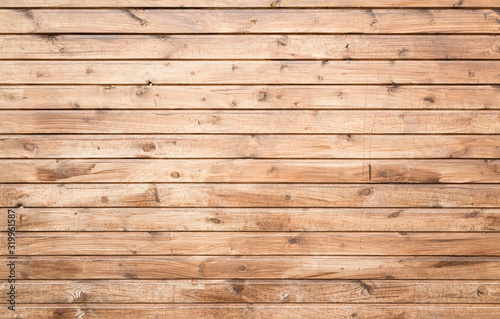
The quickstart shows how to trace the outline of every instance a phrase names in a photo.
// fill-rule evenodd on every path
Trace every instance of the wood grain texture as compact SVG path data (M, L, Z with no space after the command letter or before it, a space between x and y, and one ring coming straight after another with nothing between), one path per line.
M89 111L83 110L75 112L71 110L51 111L21 111L3 111L0 120L0 134L66 134L70 133L117 134L123 133L132 134L180 134L184 133L209 134L350 134L447 134L451 133L470 134L500 134L500 111L494 110L468 111L440 111L436 110L418 111L349 111L345 110L323 111L282 110L278 111L169 111L111 111L105 110Z
M292 256L296 255L333 256L350 256L354 255L377 256L500 256L500 234L496 233L483 234L475 233L381 233L374 232L364 233L355 232L343 233L322 232L310 233L272 232L274 233L246 232L132 232L91 233L57 232L45 233L33 232L31 233L17 233L16 238L16 255L31 256L99 256L103 255L156 256L182 255L219 256L225 255L244 256ZM0 236L0 244L8 245L7 236Z
M0 59L143 59L316 59L445 59L449 60L462 59L500 59L500 38L497 36L459 35L253 35L243 35L0 35Z
M254 159L238 160L181 160L122 159L118 160L4 160L0 161L0 180L4 183L170 183L500 183L500 161L496 160L362 160L258 160Z
M259 318L282 319L298 316L302 318L326 319L331 318L350 319L354 317L369 318L400 318L417 319L423 316L447 319L453 319L461 317L496 319L500 310L500 305L438 305L440 304L420 306L384 304L374 305L332 305L310 304L284 305L268 305L264 304L240 305L229 304L225 305L178 305L160 304L152 305L148 304L116 305L73 305L55 304L51 305L41 304L21 305L14 315L5 307L0 312L6 318L15 318L19 315L27 315L31 318L38 319L48 318L56 316L62 318L71 318L92 315L103 319L131 316L142 318L152 317L157 318L205 318L209 319L226 318L242 318L255 319Z
M351 184L347 185L337 184L296 184L292 187L287 184L219 184L215 186L206 184L39 184L0 184L0 206L7 207L173 207L430 207L438 207L491 208L500 207L500 186L495 184L468 184L464 185L448 184L439 185L433 184L416 185L398 184Z
M311 8L334 7L350 7L354 8L365 7L371 8L376 7L426 7L457 8L496 8L500 7L498 0L466 0L462 1L450 0L377 0L368 2L363 0L309 0L306 2L302 0L221 0L214 1L196 0L156 0L152 1L130 0L87 0L83 2L76 0L4 0L0 6L4 8L15 7L65 7L69 8L98 7L137 7L142 8L146 7L187 8L191 7L200 8L220 8L231 7L244 8L251 7L268 8L291 7L307 7Z
M491 34L500 32L500 25L497 20L500 16L495 10L460 10L370 9L366 10L348 9L322 10L318 9L304 10L299 9L279 10L169 10L105 9L101 10L85 9L8 10L0 9L0 30L4 33L163 33L171 34L182 33L394 33L478 33Z
M135 256L86 256L82 257L64 256L41 257L33 256L29 257L18 257L16 263L17 279L23 280L30 279L74 280L91 279L153 279L157 280L170 279L362 279L430 280L435 279L446 280L496 280L500 279L500 257L385 257L351 256L340 257L328 256L246 256L222 256L218 257L186 256L155 257ZM0 275L5 279L9 270L6 266L0 269ZM7 263L7 258L0 258L3 264Z
M326 159L367 158L475 158L495 159L500 157L500 137L496 135L348 135L230 135L171 135L167 136L153 135L94 135L90 136L54 135L0 135L0 158L268 158L272 159L281 158L322 158Z
M425 231L444 232L500 232L500 209L459 209L439 208L423 209L345 208L218 208L51 208L28 208L20 207L15 209L17 230L22 232L41 231L69 231L74 232L101 231L262 231L306 232L327 231L382 231L421 232ZM7 231L7 219L0 219L0 231Z
M400 84L500 84L500 61L377 61L306 61L302 60L292 61L134 61L57 61L1 61L0 84L135 84L139 85L174 84L385 84L389 85Z
M436 86L345 86L340 85L296 86L150 86L56 86L36 86L0 86L0 109L52 109L56 110L71 109L227 109L235 110L246 109L413 109L500 109L500 86Z
M41 303L68 304L99 304L108 303L113 304L136 303L172 303L176 304L189 303L278 303L282 305L301 303L401 303L410 304L441 303L445 304L450 303L489 304L500 302L500 283L496 281L435 281L351 280L172 280L161 281L131 280L68 281L50 280L38 280L36 281L19 281L15 284L19 289L16 299L23 305ZM8 291L8 284L0 283L2 291ZM7 303L2 298L1 303Z

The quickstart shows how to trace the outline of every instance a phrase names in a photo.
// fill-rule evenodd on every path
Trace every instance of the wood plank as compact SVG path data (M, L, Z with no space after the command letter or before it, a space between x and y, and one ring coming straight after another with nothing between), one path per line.
M209 319L228 318L243 318L254 319L261 318L280 319L298 317L308 319L328 319L333 317L343 319L351 319L355 317L366 318L399 318L416 319L424 317L429 318L441 318L445 319L468 318L497 319L500 309L500 305L472 305L468 304L458 305L398 305L388 304L366 305L326 305L322 304L272 305L266 304L236 305L232 304L224 305L207 304L203 305L136 304L116 305L105 305L85 304L81 305L47 304L34 304L32 305L17 305L15 314L6 307L0 310L0 314L5 318L18 318L18 316L28 316L29 318L40 319L57 317L64 318L75 318L89 315L104 319L125 317L144 318L205 318Z
M349 134L353 133L392 134L500 134L500 111L495 110L467 111L441 111L437 110L413 111L378 110L374 111L353 111L347 110L325 111L282 110L278 111L246 110L220 111L114 111L104 110L90 111L86 110L76 111L71 110L51 111L12 111L4 110L0 119L0 134L65 134L69 133L118 134L182 134L186 133L205 134Z
M341 86L337 85L331 86L66 86L48 86L0 86L0 109L175 109L343 109L500 109L500 86L495 86Z
M82 303L90 304L117 303L228 303L283 303L287 304L304 303L420 303L440 303L444 304L455 303L486 304L500 303L500 283L496 281L426 281L358 280L233 280L174 280L162 281L128 280L70 281L39 280L35 281L16 281L16 301L21 305L41 303L75 304ZM3 291L9 291L9 284L2 282L0 286ZM6 300L1 299L0 303L6 304Z
M0 160L0 180L4 183L170 183L373 183L500 183L500 160L357 160L258 160L254 159L236 160L155 160L151 159L85 160L16 160Z
M177 231L290 231L294 232L339 231L399 231L403 232L422 231L449 232L500 232L500 209L394 209L372 208L291 208L284 209L268 208L192 208L186 209L162 208L28 208L20 207L13 209L16 213L16 230L21 231ZM0 231L7 231L7 219L0 219Z
M135 84L139 85L150 84L270 84L401 84L500 84L500 61L350 61L310 61L298 60L296 61L129 61L1 61L0 84Z
M100 10L92 9L58 9L8 10L2 9L0 13L0 30L4 33L135 33L287 33L411 33L481 33L488 34L500 32L500 25L497 21L500 14L494 10L442 10L438 9L428 10L402 9L327 9L252 10L247 9L233 10L170 10L104 9Z
M184 185L180 184L0 184L0 206L7 207L178 207L344 207L436 207L491 208L500 207L500 186L485 184L456 185L452 184L437 185L381 184L351 184L347 185L337 184L296 184L292 187L288 184L219 184L215 185L199 184Z
M131 136L111 135L78 136L64 135L24 135L12 136L0 135L0 158L204 158L372 158L479 158L494 159L500 157L500 138L496 135L455 136L449 135L325 135L217 135L173 135L169 136L149 135L135 135Z
M500 45L499 36L461 35L291 35L173 35L166 36L140 35L0 35L0 59L158 59L329 59L450 59L500 59L500 53L497 49Z
M306 257L302 256L278 257L264 256L222 256L218 257L184 256L157 257L129 256L40 257L18 257L16 261L16 279L48 279L55 280L106 279L271 279L409 279L439 279L500 280L500 257L389 257L347 256L343 257L323 256ZM9 267L1 267L0 273L3 279L8 277ZM1 264L8 264L8 259L0 258Z
M327 256L465 256L500 256L500 233L400 233L370 232L366 233L354 232L345 233L339 232L292 233L275 232L271 233L253 232L123 232L90 233L85 232L16 233L16 255L31 256L43 255L48 256L110 256L114 255L131 256L173 256L180 255L219 256L226 255L243 256L271 256L278 255L287 256L304 255ZM0 244L8 247L8 237L4 232L0 238Z
M305 2L302 0L277 0L273 1L265 0L219 0L215 1L195 0L158 0L145 2L140 0L87 0L84 2L77 0L3 0L0 8L41 7L91 8L112 7L137 7L142 8L149 7L160 8L158 7L175 8L220 8L231 7L244 8L259 7L263 8L296 7L318 8L329 7L375 8L394 7L426 7L455 8L459 7L466 8L500 8L500 2L497 0L465 0L463 1L451 0L373 0L368 3L363 0L309 0Z

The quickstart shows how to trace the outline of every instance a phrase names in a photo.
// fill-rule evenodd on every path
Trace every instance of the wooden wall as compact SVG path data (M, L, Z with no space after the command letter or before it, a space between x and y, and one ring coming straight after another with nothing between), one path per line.
M0 4L0 132L1 280L0 317L5 318L419 318L500 318L500 0L2 0ZM16 312L7 309L7 208L16 211Z

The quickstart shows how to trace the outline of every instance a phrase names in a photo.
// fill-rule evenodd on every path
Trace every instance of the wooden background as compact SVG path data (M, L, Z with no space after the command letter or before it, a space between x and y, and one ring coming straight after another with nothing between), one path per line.
M459 318L500 318L500 0L82 0L2 0L0 4L0 165L1 247L7 246L7 207L17 211L17 312L7 310L7 252L2 247L0 318Z

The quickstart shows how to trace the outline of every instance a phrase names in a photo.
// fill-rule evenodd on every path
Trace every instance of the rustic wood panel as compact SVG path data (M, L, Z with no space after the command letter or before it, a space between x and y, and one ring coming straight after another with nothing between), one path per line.
M41 10L9 10L1 9L0 14L0 30L4 33L164 33L172 34L181 33L394 33L481 33L488 34L500 32L500 26L497 20L500 16L496 10L457 10L373 9L363 10L343 9L327 10L313 9L305 11L300 9L278 10L168 10L106 9L100 10L90 9L70 10L51 9Z
M239 160L155 160L148 159L128 160L114 160L3 160L0 164L0 180L5 183L148 183L152 182L161 183L320 183L500 183L500 160L370 160L257 160L253 159Z
M19 233L16 237L16 255L72 256L101 255L158 255L197 255L210 256L227 255L250 256L301 255L351 255L396 256L438 256L443 255L466 256L500 256L500 234L496 233L483 234L473 233L378 233L374 232L364 233L351 232L347 233L305 233L215 232L163 232L91 233L58 232L54 233ZM0 243L7 247L7 236L1 236Z
M149 84L389 84L500 84L500 61L377 61L227 61L66 61L1 61L0 84L136 84L140 85Z
M443 35L368 35L204 35L74 35L0 35L0 59L152 59L359 59L500 59L500 53L497 49L500 45L499 36Z
M228 208L78 208L28 208L20 207L15 209L17 213L16 226L19 231L70 231L74 232L85 231L286 231L299 232L334 231L389 231L412 232L432 231L437 232L500 232L500 209L452 209L448 208L414 209L354 208ZM0 231L7 231L7 221L0 219Z
M36 86L0 86L0 109L175 109L229 109L233 110L246 109L500 109L500 86L480 86L395 86L345 86L340 85L296 86L156 86L62 86L54 85L50 86L38 85Z
M296 184L292 187L288 184L219 184L215 187L208 184L192 184L188 185L178 184L0 184L0 207L124 207L128 206L133 207L431 207L475 207L494 208L500 206L500 185L492 184L468 184L464 185L448 184L441 185L433 184L416 185L396 184L351 184L347 185L337 184Z
M384 279L413 280L417 279L478 280L500 280L500 257L372 257L348 256L344 257L324 256L222 256L218 257L184 256L156 257L132 256L94 256L74 257L66 256L32 257L18 257L16 261L17 278L21 280L28 279L76 280L85 279L153 279L157 280L170 279L376 279ZM6 278L8 270L5 266L0 271L1 277ZM7 263L7 258L0 258L3 264Z
M381 111L323 111L282 110L278 111L119 111L100 110L96 111L81 111L63 110L55 112L51 111L4 111L0 123L0 134L93 133L101 134L106 133L116 134L125 133L175 134L180 133L215 134L323 134L327 133L336 134L366 133L377 134L445 134L449 133L472 134L500 134L500 111L495 110L469 111Z
M496 135L332 135L207 135L175 135L166 136L152 135L94 135L90 136L54 135L0 135L0 158L204 158L335 158L339 159L352 158L475 158L495 159L500 157L500 137Z
M279 303L283 305L297 303L439 303L458 303L485 304L500 303L500 283L496 281L427 281L359 280L208 280L170 280L162 281L130 280L69 281L49 280L38 280L36 281L19 281L15 284L19 287L18 301L23 305L40 303L71 304L88 303L92 304L115 303L247 303ZM1 290L7 290L8 284L0 283ZM4 299L0 303L7 303Z

